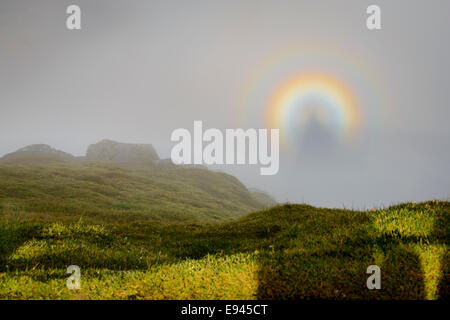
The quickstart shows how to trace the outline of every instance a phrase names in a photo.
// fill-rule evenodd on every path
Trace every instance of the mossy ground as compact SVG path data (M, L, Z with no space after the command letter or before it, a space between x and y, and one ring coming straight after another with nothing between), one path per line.
M293 299L304 298L349 299L426 299L449 298L449 229L450 203L433 201L419 204L403 204L384 209L361 212L348 210L321 209L305 205L285 205L253 213L238 220L209 224L183 222L163 225L133 216L128 224L125 215L119 219L106 221L100 216L86 219L74 214L61 216L51 212L30 214L2 211L0 230L0 298L7 299ZM66 267L77 264L81 269L81 290L68 290L66 286ZM374 263L381 268L381 290L368 290L366 268Z

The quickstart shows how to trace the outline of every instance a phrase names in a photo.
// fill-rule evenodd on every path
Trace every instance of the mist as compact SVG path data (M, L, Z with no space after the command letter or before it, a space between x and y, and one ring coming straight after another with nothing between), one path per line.
M82 30L70 31L65 27L66 9L72 1L41 1L37 2L5 0L0 3L0 156L30 144L43 143L78 156L85 154L88 145L106 139L134 143L152 143L161 158L168 158L173 144L170 140L171 133L178 128L192 129L195 120L202 120L207 128L262 128L266 125L258 117L242 118L248 103L262 106L256 114L264 113L265 99L279 80L307 70L318 70L335 74L351 86L361 106L363 122L357 141L351 144L340 142L324 123L310 121L295 141L280 150L280 169L275 176L260 176L258 166L223 165L210 167L234 175L246 185L266 191L281 202L300 202L326 207L362 208L388 205L399 202L450 198L450 134L449 117L450 32L448 25L449 1L376 1L382 9L382 30L370 31L365 27L366 9L373 1L224 1L220 3L215 1L76 1L82 11ZM276 71L265 73L267 61L277 61ZM294 52L287 58L282 58L285 51Z

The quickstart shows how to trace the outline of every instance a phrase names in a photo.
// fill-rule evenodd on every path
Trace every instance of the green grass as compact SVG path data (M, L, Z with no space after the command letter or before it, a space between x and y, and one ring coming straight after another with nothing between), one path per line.
M246 203L247 195L236 194L213 181L207 187L200 183L204 171L169 172L206 198L184 203L189 197L179 198L173 211L160 211L162 194L171 199L178 187L168 179L166 189L155 191L151 186L153 181L162 181L157 172L130 171L91 164L88 171L85 164L78 166L70 165L61 170L60 165L44 166L39 169L26 167L0 167L0 298L5 299L297 299L301 298L352 299L436 299L449 297L449 231L450 203L435 201L417 204L403 204L380 210L359 211L316 208L311 206L288 204L247 214L235 212L236 202L224 198L220 208L214 205L213 197L228 194ZM81 269L81 290L68 290L66 286L66 267L77 264ZM366 268L374 263L381 268L381 290L368 290ZM145 201L146 192L161 192L154 198L158 205ZM241 186L234 178L226 176L231 185ZM215 214L221 219L211 219Z
M84 216L91 221L120 221L128 223L132 221L151 221L161 224L168 222L213 222L231 218L239 218L253 210L262 208L266 205L260 202L235 178L227 174L198 169L177 168L173 169L157 169L153 168L134 170L103 163L65 163L39 164L33 165L0 165L0 211L15 215L38 215L42 213L53 213L61 219Z
M184 224L158 226L148 222L128 225L108 224L91 224L80 221L52 222L51 214L47 223L23 217L12 221L8 218L3 219L0 229L1 244L0 297L10 299L254 299L326 298L331 299L432 299L448 297L448 243L450 206L449 202L429 202L421 204L406 204L379 211L359 212L343 210L320 209L304 205L286 205L254 213L237 221L212 225ZM82 277L82 290L68 290L65 285L67 265L80 265ZM366 287L366 267L372 264L380 266L382 273L382 289L370 291Z

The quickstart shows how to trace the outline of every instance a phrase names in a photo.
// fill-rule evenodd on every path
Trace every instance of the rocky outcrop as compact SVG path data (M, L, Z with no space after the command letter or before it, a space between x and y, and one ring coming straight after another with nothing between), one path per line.
M0 163L17 164L37 164L59 162L83 162L87 161L104 162L119 164L126 167L133 168L151 167L159 169L188 168L203 169L207 169L207 166L193 164L187 165L175 165L170 158L166 159L160 159L156 151L151 144L141 144L121 143L110 140L103 140L98 143L88 146L86 156L74 156L66 152L55 149L48 145L44 144L36 144L27 146L7 155L0 159Z
M145 164L153 164L154 162L159 160L159 156L151 144L137 144L121 143L109 140L103 140L100 142L89 146L86 155L86 160L91 161L109 162L116 163Z
M6 160L8 159L28 157L40 157L55 158L59 158L63 160L73 160L76 158L70 154L53 148L48 145L44 144L34 144L22 148L12 153L9 153L2 158Z

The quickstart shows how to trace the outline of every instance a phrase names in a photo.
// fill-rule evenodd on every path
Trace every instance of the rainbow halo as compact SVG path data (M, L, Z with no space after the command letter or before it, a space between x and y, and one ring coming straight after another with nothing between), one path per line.
M317 73L308 73L294 77L284 83L276 89L271 98L265 116L268 128L280 128L281 136L284 142L289 142L294 140L307 126L311 121L315 121L341 139L348 141L353 140L357 134L361 125L361 120L360 109L355 97L351 90L341 81L329 75Z

